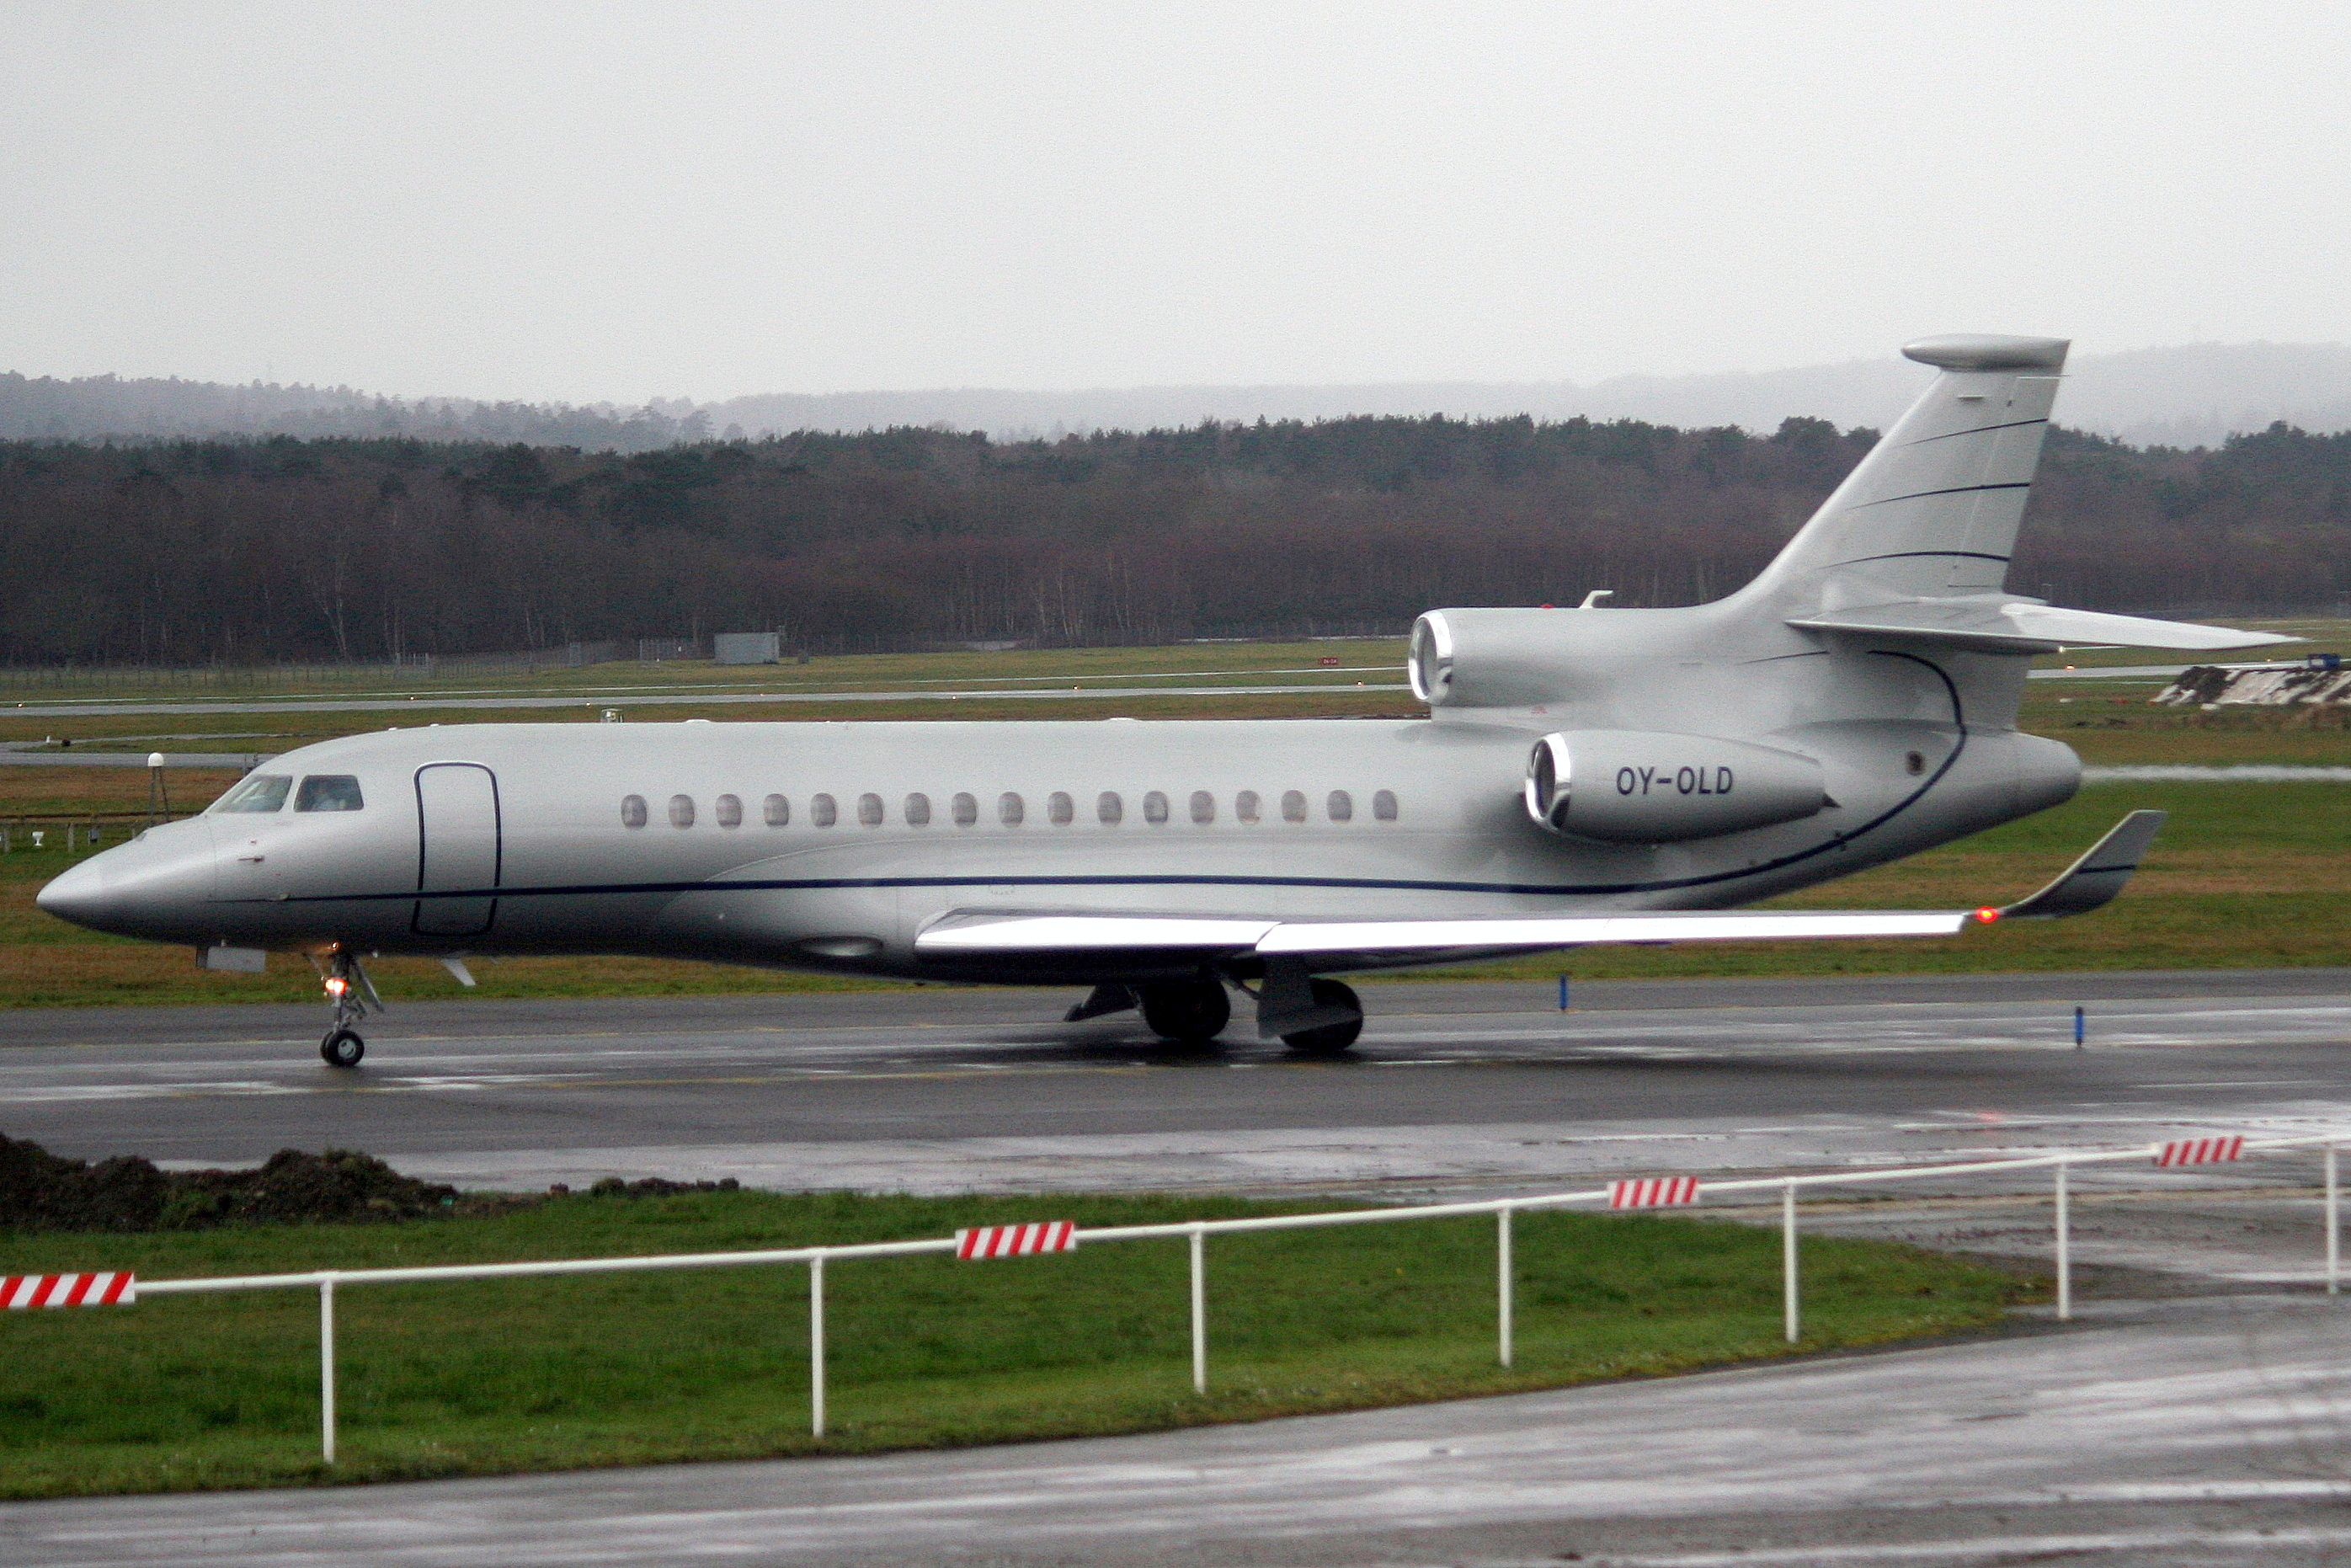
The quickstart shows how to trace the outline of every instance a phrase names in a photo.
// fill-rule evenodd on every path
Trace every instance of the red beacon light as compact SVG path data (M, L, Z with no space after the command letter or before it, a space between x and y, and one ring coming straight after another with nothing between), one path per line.
M2001 916L2002 911L1995 906L1981 906L1972 912L1972 918L1980 924L1989 925L1997 922Z

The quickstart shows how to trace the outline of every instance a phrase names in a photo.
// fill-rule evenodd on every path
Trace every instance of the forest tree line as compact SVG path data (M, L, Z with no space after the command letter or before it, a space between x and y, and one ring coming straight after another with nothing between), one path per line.
M1769 435L1617 422L1375 417L998 442L978 434L921 429L684 444L631 454L544 446L333 438L110 444L0 443L0 663L201 664L460 654L608 639L776 629L790 645L827 653L1010 638L1050 644L1142 643L1187 637L1398 632L1430 606L1570 602L1606 587L1620 606L1690 603L1729 592L1761 567L1876 438L1796 418ZM2351 434L2316 435L2281 425L2208 449L2137 448L2060 429L2053 434L2009 586L2086 608L2162 614L2336 612L2351 595Z

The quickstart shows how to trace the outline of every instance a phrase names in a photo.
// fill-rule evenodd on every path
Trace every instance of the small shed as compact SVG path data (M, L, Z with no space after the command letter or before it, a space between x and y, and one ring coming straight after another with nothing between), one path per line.
M723 665L768 664L780 663L780 633L776 632L719 632L714 636L715 663Z

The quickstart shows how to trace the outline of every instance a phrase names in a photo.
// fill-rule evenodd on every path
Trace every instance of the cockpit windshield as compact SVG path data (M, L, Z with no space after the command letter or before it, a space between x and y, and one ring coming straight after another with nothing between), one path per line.
M363 809L363 800L359 781L352 776L311 776L304 779L297 794L295 809L298 812L331 811L356 811Z
M267 813L280 810L293 784L290 776L254 774L242 780L217 801L211 810L221 813Z

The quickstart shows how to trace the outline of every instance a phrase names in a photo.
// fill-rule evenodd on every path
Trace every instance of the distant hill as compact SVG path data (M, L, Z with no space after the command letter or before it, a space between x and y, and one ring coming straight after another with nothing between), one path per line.
M362 392L350 388L265 383L236 384L110 375L67 380L0 371L0 439L85 441L235 437L403 437L429 441L512 443L633 452L709 439L714 433L692 403L659 402L636 408L486 402L459 398L401 399Z
M806 428L846 431L939 423L1002 436L1182 427L1206 421L1321 420L1358 414L1623 418L1689 428L1730 424L1767 433L1791 416L1826 418L1841 427L1884 427L1900 413L1933 372L1908 361L1887 358L1761 372L1671 377L1625 376L1594 382L1457 382L1114 388L1064 392L966 390L745 397L704 406L713 424L755 434ZM2141 445L2209 446L2280 421L2318 433L2351 429L2351 344L2190 344L2074 359L2059 408L2064 423Z
M916 426L984 431L998 437L1190 427L1205 421L1313 420L1364 414L1628 419L1688 428L1731 424L1767 433L1791 415L1824 418L1842 427L1882 427L1898 414L1930 371L1889 357L1764 372L1673 377L1624 376L1585 385L1567 382L1289 384L1025 391L984 389L756 395L710 403L663 399L641 406L497 403L461 398L394 399L348 389L100 377L63 380L0 372L0 439L146 439L214 435L383 436L541 444L632 452L716 437ZM2280 421L2316 433L2351 429L2351 344L2191 344L2076 358L2060 409L2065 424L2142 445L2209 446Z

